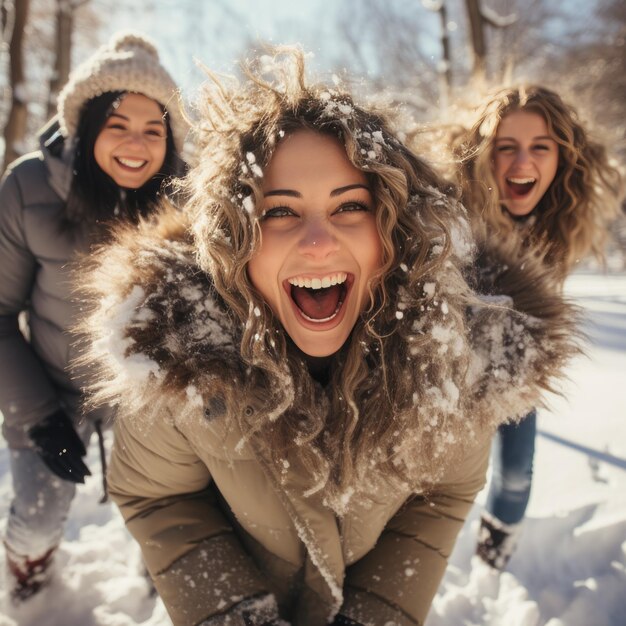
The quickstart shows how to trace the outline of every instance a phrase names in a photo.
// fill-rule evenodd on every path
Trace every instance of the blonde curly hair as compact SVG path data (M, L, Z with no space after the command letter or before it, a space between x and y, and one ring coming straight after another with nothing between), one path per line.
M427 440L437 417L432 415L431 424L416 426L415 389L444 388L453 379L461 388L468 361L468 351L459 348L457 358L431 359L423 368L406 366L418 353L435 354L438 347L420 320L424 308L442 305L426 284L435 272L445 277L445 295L451 307L442 314L445 324L465 342L463 314L468 289L459 269L471 260L469 229L464 210L456 199L456 192L394 135L385 113L358 105L350 94L337 86L306 85L303 52L292 48L278 48L243 67L246 80L241 84L211 76L198 106L197 136L198 164L183 182L198 259L241 328L240 355L250 368L248 394L263 391L274 400L276 420L253 425L247 438L262 432L262 450L277 466L295 441L300 448L299 459L312 475L311 493L322 490L327 501L337 508L347 492L360 483L365 491L373 486L363 478L376 474L404 486L415 483L415 464L432 465L436 451L407 463L415 436ZM303 128L333 136L341 142L352 165L366 173L372 187L383 254L382 268L371 286L370 301L341 352L334 357L330 373L331 383L324 391L314 382L276 317L248 279L247 264L259 246L260 188L263 172L282 138ZM296 388L299 410L293 409ZM322 411L320 396L328 400Z
M622 183L618 170L610 164L605 146L593 140L573 108L564 102L556 92L539 85L521 85L496 91L485 101L472 127L458 135L453 143L454 154L461 161L460 180L463 201L475 223L485 220L488 228L504 239L519 231L516 223L501 206L497 184L493 173L492 154L495 138L500 121L509 114L518 111L536 113L545 120L550 135L558 145L559 160L556 176L534 211L533 217L520 232L528 244L543 246L547 261L554 267L555 274L561 282L580 259L591 253L602 261L604 257L604 247L609 224L619 213Z

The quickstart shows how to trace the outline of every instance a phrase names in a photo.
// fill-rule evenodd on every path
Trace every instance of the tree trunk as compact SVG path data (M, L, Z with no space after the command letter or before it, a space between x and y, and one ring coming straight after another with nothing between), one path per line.
M440 82L440 107L447 108L452 84L451 63L450 44L450 40L448 32L448 27L447 10L445 0L442 0L441 5L438 12L440 17L441 27L442 62L439 70Z
M10 64L10 83L12 95L11 107L4 130L5 150L3 165L3 172L9 163L19 156L21 152L19 144L24 141L27 124L27 114L26 89L24 79L23 39L29 4L29 0L15 0L14 8L15 14L13 29L9 46Z
M54 54L55 62L52 76L50 82L50 86L47 110L48 118L56 113L56 106L58 94L67 81L69 76L71 64L71 55L72 37L74 17L74 4L65 0L57 0L57 7L55 33L55 47Z
M8 65L8 44L9 36L8 34L10 22L10 15L9 10L11 7L8 0L0 0L0 25L1 29L0 38L0 67L2 72ZM8 104L5 104L5 100L8 99L8 86L3 78L0 85L1 103L1 114L4 119L5 110L8 108Z
M485 78L486 68L486 47L484 29L485 25L480 6L480 0L466 0L466 5L470 27L470 31L473 55L472 74L473 81L481 81Z
M0 0L0 19L2 36L2 40L4 43L5 34L8 23L8 15L7 0Z

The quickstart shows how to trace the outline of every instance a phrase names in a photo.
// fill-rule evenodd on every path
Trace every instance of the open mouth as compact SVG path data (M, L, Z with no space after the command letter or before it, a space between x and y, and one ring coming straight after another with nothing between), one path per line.
M339 314L346 299L350 286L354 279L344 272L334 272L320 277L300 276L295 276L287 280L288 286L287 291L302 317L309 322L320 324L334 320Z
M127 169L135 171L139 170L148 162L143 159L134 159L122 157L114 157L117 163Z
M536 183L536 179L531 177L513 177L509 178L506 178L506 182L514 197L523 197L530 193L530 192Z

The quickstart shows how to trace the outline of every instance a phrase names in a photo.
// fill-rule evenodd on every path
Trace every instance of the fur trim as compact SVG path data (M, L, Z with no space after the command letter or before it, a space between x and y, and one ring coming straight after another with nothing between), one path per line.
M580 329L581 312L579 308L564 298L553 271L545 261L545 256L540 248L527 249L518 237L505 240L484 237L478 244L479 251L470 281L478 292L492 299L504 296L510 300L508 306L498 305L480 312L472 311L470 324L475 350L472 368L477 392L477 405L479 411L503 411L513 419L523 417L531 407L545 405L543 391L558 393L556 384L569 360L581 352L582 336Z
M239 371L234 325L207 276L195 265L187 226L179 213L172 209L167 214L159 216L157 223L142 223L139 227L127 226L117 229L114 244L103 248L90 258L87 268L88 279L78 289L86 301L93 303L90 314L78 330L83 346L83 355L79 361L97 368L90 404L118 403L125 407L125 412L144 414L148 418L158 414L174 400L184 416L211 402L201 396L199 389L211 389L214 376L221 379L231 366Z
M326 504L343 514L352 495L377 493L386 478L369 469L383 458L406 464L414 483L395 486L401 490L427 489L461 456L469 443L503 422L524 415L541 401L542 392L553 388L569 356L575 352L574 312L548 284L548 274L539 260L509 249L498 252L509 261L506 267L486 255L481 258L488 267L497 267L484 300L472 296L453 263L444 264L436 275L426 276L420 294L406 294L401 288L389 305L398 315L396 331L403 340L395 357L404 361L415 383L412 397L396 399L397 414L383 417L398 434L393 450L372 450L366 476L358 474L343 496ZM294 380L287 368L279 381L255 372L255 368L242 362L239 350L241 330L216 292L208 276L198 267L183 215L174 212L161 216L158 224L119 230L115 243L97 254L83 282L95 305L82 327L90 343L84 360L99 363L93 402L119 402L124 414L135 414L149 420L165 413L166 406L173 408L176 421L229 415L245 434L257 437L254 449L266 458L262 433L286 412L325 424L330 406L323 391L311 380L294 392ZM311 476L310 495L325 483L325 475ZM495 302L488 296L505 293L506 304ZM298 445L311 445L306 436L293 444L296 456ZM372 417L351 411L364 424ZM285 468L273 468L278 481ZM333 462L326 459L326 472Z

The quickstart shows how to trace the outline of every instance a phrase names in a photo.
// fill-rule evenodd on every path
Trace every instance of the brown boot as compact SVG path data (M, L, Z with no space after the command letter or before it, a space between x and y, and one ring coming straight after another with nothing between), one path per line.
M19 603L29 598L35 594L49 582L51 573L50 568L56 548L56 546L47 551L44 555L34 558L27 557L19 555L14 552L5 544L6 558L9 576L10 598L15 603Z

